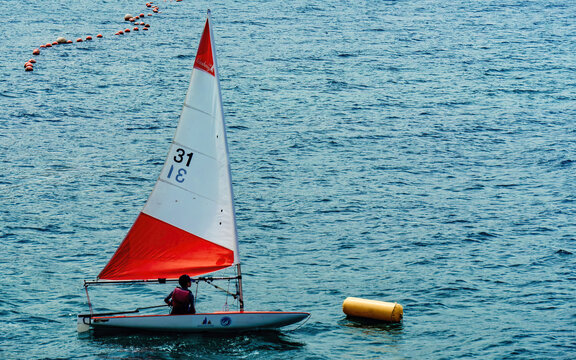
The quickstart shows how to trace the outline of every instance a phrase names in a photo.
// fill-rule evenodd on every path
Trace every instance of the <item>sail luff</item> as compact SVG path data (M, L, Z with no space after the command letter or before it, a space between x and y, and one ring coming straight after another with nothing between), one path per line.
M236 239L235 244L235 252L234 250L235 257L234 261L236 265L236 270L238 278L238 290L240 311L244 311L244 304L241 265L239 255L239 248L236 218L236 214L233 188L232 184L231 169L229 158L229 147L227 137L226 122L225 122L222 99L218 63L214 41L213 31L211 21L211 13L209 9L207 12L207 21L209 25L212 52L213 56L215 75L217 83L217 87L219 103L219 110L222 117L222 125L225 148L225 152L227 161L228 185L231 198L234 238Z
M236 219L236 214L233 188L232 184L231 169L229 157L229 147L227 137L226 122L224 116L220 82L218 61L217 59L213 33L211 21L211 13L209 9L207 12L207 19L209 26L210 38L214 64L214 68L217 85L219 111L222 117L222 126L227 164L228 184L229 192L231 197L232 213L234 238L236 239L235 244L235 263L240 265L237 228Z

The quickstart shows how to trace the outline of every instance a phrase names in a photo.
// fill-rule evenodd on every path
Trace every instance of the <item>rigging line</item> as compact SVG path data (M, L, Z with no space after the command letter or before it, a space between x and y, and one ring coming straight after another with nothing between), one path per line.
M88 291L88 286L85 282L85 286L84 284L86 294L89 307L90 315L92 318L93 314L93 308L90 299Z
M228 287L226 292L227 294L226 299L225 297L224 311L229 311L228 300L228 294L230 294L229 290L230 288L230 278L228 281Z
M161 304L163 305L159 305L144 307L140 307L136 309L137 311L142 310L156 308L168 306L168 304Z
M142 310L154 308L163 307L168 306L168 304L161 304L163 305L158 305L146 307L141 307L134 310L121 311L117 312L100 313L96 314L93 313L89 314L90 318L102 316L106 316L123 314L134 313L139 313L141 309ZM86 317L89 315L85 314L81 314L77 316Z
M197 300L199 284L201 282L197 281L199 282L196 282L196 289L194 299L195 304Z
M311 314L309 314L308 317L295 328L293 329L288 329L284 331L288 332L292 332L295 331L299 329L308 322L308 321L311 317Z
M216 203L216 201L207 197L192 191L182 186L177 185L172 182L164 180L165 179L159 178L158 181L161 182L171 185L189 193L202 198L211 202Z
M210 113L207 112L195 107L189 105L185 102L184 101L184 106L192 110L197 111L208 116L212 117L216 116L214 114Z
M233 294L228 291L227 290L220 287L212 283L211 281L207 280L206 279L206 284L207 282L210 286L211 285L217 289L221 290L221 291L225 292L231 296L232 296L235 300L238 295L239 294Z

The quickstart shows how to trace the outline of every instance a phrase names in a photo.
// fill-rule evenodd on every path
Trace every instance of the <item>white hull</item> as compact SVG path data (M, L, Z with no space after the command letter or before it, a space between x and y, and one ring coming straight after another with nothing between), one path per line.
M299 322L309 317L310 313L300 312L222 312L187 315L152 315L130 316L96 316L92 317L79 315L78 320L79 328L91 328L95 330L127 330L165 332L236 332L271 329L275 329Z

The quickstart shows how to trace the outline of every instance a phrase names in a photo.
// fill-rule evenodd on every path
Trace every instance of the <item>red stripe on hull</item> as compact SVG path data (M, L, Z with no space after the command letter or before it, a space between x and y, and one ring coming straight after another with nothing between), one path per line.
M233 265L234 257L233 251L192 234L145 214L141 213L112 258L99 275L99 279L114 280L133 280L167 278L177 278L184 273L192 276L204 274L228 267Z
M244 314L281 314L293 314L310 315L310 313L304 312L294 312L272 311L219 311L217 312L206 313L184 314L178 314L174 315L168 314L137 315L108 316L93 316L92 319L102 319L125 318L150 317L161 317L184 316L188 316L193 315L197 316L216 315Z

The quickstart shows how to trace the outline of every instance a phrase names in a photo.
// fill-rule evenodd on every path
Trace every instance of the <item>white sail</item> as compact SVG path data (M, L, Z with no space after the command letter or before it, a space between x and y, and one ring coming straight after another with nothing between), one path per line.
M198 275L228 267L239 263L237 237L226 135L217 67L209 17L208 16L200 43L178 126L165 163L158 180L142 212L110 261L100 274L99 279L128 280L177 277L181 274Z

